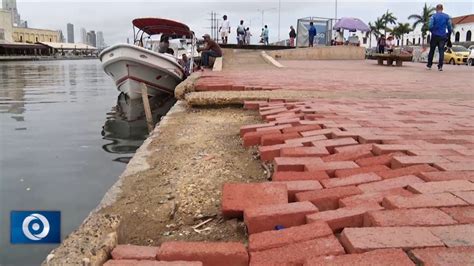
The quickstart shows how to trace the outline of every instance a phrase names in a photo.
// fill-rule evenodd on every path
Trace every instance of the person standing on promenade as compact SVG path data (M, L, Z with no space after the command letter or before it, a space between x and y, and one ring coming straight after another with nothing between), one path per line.
M314 26L313 22L310 22L310 26L308 30L309 43L309 47L313 47L314 45L314 39L317 33L317 31L315 27Z
M246 30L244 26L244 22L245 21L241 20L239 26L237 28L237 35L238 43L239 45L243 45L245 41Z
M219 29L220 35L221 33L222 42L223 44L227 44L228 40L228 35L229 35L231 31L230 24L229 20L227 20L227 15L224 15L223 18L223 20Z
M438 48L439 55L438 66L438 70L442 72L444 57L444 48L446 41L450 38L452 30L452 23L450 17L445 13L443 13L443 5L439 3L436 7L436 14L432 15L429 21L429 29L431 33L430 48L428 56L427 70L431 70L435 49Z
M262 37L264 42L264 45L269 45L269 32L268 27L269 26L265 25L262 33Z
M289 39L290 37L290 45L291 47L295 46L295 42L294 42L296 37L296 33L294 27L292 26L290 26Z
M198 48L197 51L202 53L201 54L201 66L205 68L210 68L211 66L210 67L209 57L213 57L217 58L222 56L222 51L219 45L213 40L211 38L209 34L206 34L201 37L203 37L205 42L206 42L206 47L204 48Z
M386 39L384 34L382 34L377 41L377 53L384 54L385 50L386 43Z
M245 44L250 45L250 42L252 34L251 33L249 27L246 28L245 37Z

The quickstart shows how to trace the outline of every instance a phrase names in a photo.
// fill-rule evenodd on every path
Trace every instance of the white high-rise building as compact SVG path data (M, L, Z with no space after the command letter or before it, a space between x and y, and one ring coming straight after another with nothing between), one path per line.
M105 43L103 35L103 32L102 31L98 31L97 34L96 39L97 37L97 48L99 49L103 49L105 47Z
M85 28L81 28L81 43L85 44L89 44L87 42L87 32Z
M27 27L27 21L22 21L19 13L18 12L16 0L2 0L2 9L6 10L11 12L12 16L12 22L14 26L19 27Z

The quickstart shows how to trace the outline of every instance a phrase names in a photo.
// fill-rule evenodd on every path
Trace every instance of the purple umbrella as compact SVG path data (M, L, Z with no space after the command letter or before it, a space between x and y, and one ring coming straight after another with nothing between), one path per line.
M334 30L338 30L342 29L344 30L348 30L352 32L357 31L365 32L370 31L369 27L361 20L357 18L343 17L335 24L333 28Z

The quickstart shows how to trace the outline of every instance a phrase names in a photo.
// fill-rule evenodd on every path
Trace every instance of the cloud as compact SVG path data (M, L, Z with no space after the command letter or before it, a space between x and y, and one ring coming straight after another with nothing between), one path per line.
M80 41L80 27L89 30L103 31L105 40L108 44L112 44L126 41L127 37L133 39L133 34L131 22L134 18L143 17L162 17L180 21L190 26L199 36L210 31L210 12L215 11L220 15L227 14L234 28L240 19L245 20L245 24L250 27L255 37L259 34L262 23L262 8L264 11L264 23L270 27L270 40L275 42L278 38L278 10L279 2L274 0L252 1L230 1L226 0L216 1L204 0L172 1L116 1L103 0L98 2L90 0L77 1L63 0L51 0L47 1L39 0L18 0L18 8L22 18L28 20L30 27L66 30L66 23L74 23L76 41ZM366 22L373 21L389 8L398 17L400 21L407 22L408 15L421 12L424 1L412 0L391 1L385 0L366 1L338 0L338 17L347 16L359 17ZM310 1L280 1L280 38L286 38L290 25L295 25L298 18L313 16L314 17L335 17L335 0L314 0ZM473 11L472 2L463 0L457 1L444 1L446 12L452 16L464 15ZM435 5L436 1L428 4ZM254 37L254 42L258 38Z

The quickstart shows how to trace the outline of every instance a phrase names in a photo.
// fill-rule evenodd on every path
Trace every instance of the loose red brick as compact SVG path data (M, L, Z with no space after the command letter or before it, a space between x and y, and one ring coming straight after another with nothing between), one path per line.
M394 169L377 172L378 175L385 179L388 179L402 176L411 175L416 175L422 172L438 171L437 169L430 166L426 164L422 164L418 165L415 165L397 169Z
M253 110L257 110L259 109L261 105L266 103L266 101L244 101L244 109Z
M448 162L450 161L445 158L440 156L394 156L392 159L391 163L391 167L394 169L401 168L414 165L421 164L432 164L440 162Z
M382 135L368 134L364 134L358 137L358 141L362 144L372 143L375 144L381 144L385 141L390 140L396 140L403 139L399 136L395 135Z
M289 110L288 111L280 113L269 115L268 115L264 117L265 121L270 121L275 122L277 118L278 119L283 119L294 118L303 117L303 115L301 114L299 115L295 112L297 111Z
M271 132L277 130L279 131L277 132L281 132L281 130L287 128L291 127L291 125L289 124L285 124L281 125L278 125L270 127L266 127L258 128L257 127L256 132L267 132L269 134L268 132Z
M361 144L359 145L355 145L338 147L334 148L334 149L336 153L349 152L371 152L372 148L373 148L373 144Z
M284 228L305 224L305 215L317 212L318 210L314 205L309 202L296 202L294 203L268 205L246 208L244 212L244 221L247 227L249 234L257 233L265 231L274 230L277 225L283 226Z
M452 162L470 162L474 161L474 155L467 156L463 155L459 155L457 156L443 156L447 159Z
M465 224L461 225L439 226L433 227L429 227L430 232L441 240L447 247L468 246L474 246L474 224Z
M474 181L474 171L441 171L439 172L421 172L419 175L422 179L428 182L431 181L437 181L458 180L465 180Z
M132 260L155 260L158 252L158 247L147 246L129 245L118 245L112 250L111 254L112 258L116 260L123 260L127 259Z
M397 152L406 152L409 150L413 149L417 149L417 146L413 145L409 145L391 144L374 144L372 152L377 155L387 154Z
M291 124L292 126L296 126L300 125L300 123L301 119L298 117L289 118L287 117L283 117L279 118L276 118L274 122L276 125L287 124Z
M445 208L441 208L441 210L449 215L458 222L462 224L470 223L474 224L474 206L466 206L464 207L457 207Z
M466 180L450 180L448 181L429 182L423 183L413 184L409 185L407 189L413 193L426 194L431 194L447 192L466 191L474 190L474 183L470 182Z
M278 157L274 159L274 167L275 171L304 171L306 163L307 164L322 164L322 160L320 158L314 157L301 158L289 157Z
M350 169L346 169L336 170L335 172L335 176L338 177L346 177L361 174L368 173L379 172L391 169L384 165L375 165L373 166L368 166Z
M418 149L416 150L411 150L407 151L408 156L409 155L422 156L443 156L456 155L460 155L460 153L456 152L457 151L447 149L441 150L426 150Z
M382 203L383 206L388 209L413 208L423 208L450 207L467 205L467 203L449 193L440 193L438 194L419 194L408 196L391 196L385 197Z
M349 161L356 160L360 158L366 158L371 157L373 156L371 152L369 151L353 151L355 152L348 151L350 152L345 152L335 153L331 155L323 157L322 159L324 162L337 161Z
M388 190L396 188L404 188L411 184L420 183L424 182L424 181L417 177L413 175L409 175L407 176L403 176L384 180L366 184L362 184L357 187L362 190L364 193L377 192Z
M249 235L249 250L250 252L266 250L268 249L281 247L300 242L302 242L327 236L332 235L333 232L326 222L319 221L314 223L291 227L280 230L267 231Z
M435 163L434 166L439 169L443 171L474 171L474 164L471 162L451 162L447 163Z
M130 260L126 259L128 260L109 260L102 265L107 266L203 266L202 262L196 261L167 261L145 260Z
M285 140L285 143L291 144L295 143L294 144L298 143L299 144L303 144L304 146L311 147L309 146L313 147L312 144L313 141L324 140L328 139L323 135L317 135L315 136L303 137L292 139ZM320 150L324 150L327 152L324 154L329 154L329 152L324 148L326 147L316 147Z
M250 263L251 266L258 265L301 265L308 259L315 257L326 255L337 255L344 254L344 250L335 236L328 236L321 238L292 244L277 248L270 249L262 251L253 252L249 253L251 258Z
M343 266L347 265L356 266L365 266L369 265L388 266L398 265L399 266L411 266L415 265L406 254L402 249L380 249L376 250L367 252L360 254L351 254L336 256L323 256L316 258L307 260L304 266Z
M282 129L283 133L298 132L298 133L301 132L316 130L320 129L322 128L318 125L303 125L299 126L295 126L288 128Z
M271 129L273 130L265 131L258 131L245 133L243 137L243 146L246 147L252 146L260 144L261 141L261 137L267 134L271 134L280 133L280 131L276 129Z
M170 242L166 242L161 245L158 256L158 259L162 261L175 261L179 260L188 261L201 261L205 265L230 265L241 266L248 265L249 261L249 257L246 248L242 243L232 242L183 242L174 241Z
M317 190L322 189L321 185L318 181L314 180L303 180L299 181L274 181L273 183L281 184L285 184L287 186L288 192L288 198L289 202L294 202L295 200L295 194L300 192Z
M260 144L264 146L271 145L280 144L284 144L286 139L292 139L302 137L296 132L292 132L294 133L286 133L282 134L282 133L271 134L265 135L261 137L261 142Z
M275 125L274 123L266 123L262 124L255 124L243 126L240 129L240 136L243 137L246 133L251 132L255 132L257 128L267 127L271 127Z
M281 157L319 157L324 156L329 154L328 150L323 147L290 147L292 148L281 148L280 153ZM302 144L293 143L289 143L285 145L300 145L302 146Z
M379 205L380 204L374 203L363 204L363 205L341 208L334 210L324 211L312 214L306 216L307 222L308 223L319 221L323 221L327 222L330 227L333 231L337 231L346 227L363 227L364 215L367 211L381 210L384 208Z
M474 191L461 191L457 192L452 192L452 194L453 194L459 198L472 205L474 205Z
M390 166L392 158L396 155L403 155L403 153L398 152L396 153L390 153L376 156L367 158L358 159L355 161L359 166L364 167L370 166L381 165Z
M337 161L333 162L315 163L311 163L305 164L304 170L307 171L319 171L323 170L327 172L330 176L333 176L337 170L350 169L359 168L358 165L351 161Z
M335 132L340 131L337 129L332 128L328 129L324 129L309 131L302 132L301 135L305 137L320 135L323 135L327 137L331 137L332 133Z
M257 206L263 205L287 203L288 201L288 194L286 185L282 184L268 183L254 183L250 184L240 183L227 183L223 185L222 196L222 205L221 210L224 217L242 217L244 209Z
M319 180L328 179L329 177L325 171L305 172L282 171L281 171L279 172L274 172L272 177L272 181L288 181L307 180Z
M320 190L312 191L297 193L296 198L297 201L310 201L321 211L331 210L336 209L340 206L338 202L340 198L348 197L353 195L362 194L361 190L354 186L348 186L346 187L340 187Z
M361 134L361 132L359 131L336 131L331 134L331 137L335 139L338 138L345 138L349 137L355 139L356 141Z
M457 265L474 265L474 247L453 247L449 248L443 247L435 248L415 249L410 251L412 259L413 257L418 265L430 265L434 266Z
M410 249L414 248L435 247L439 247L444 246L443 242L437 237L432 234L427 228L419 227L365 227L363 228L345 228L342 232L340 239L341 243L349 253L361 253L377 249L396 248Z
M271 109L267 111L260 111L260 115L265 119L265 117L269 115L278 114L283 112L287 112L289 110L285 108L273 108L275 109Z
M429 226L444 225L457 224L457 222L448 215L440 210L434 208L422 209L400 209L392 210L372 211L365 214L364 219L364 226L369 227L386 227L409 226Z
M359 144L357 141L351 138L341 138L339 139L331 139L325 140L313 141L312 144L314 146L320 146L324 147L330 151L332 153L334 152L334 148L339 147L353 145Z
M281 153L281 150L287 148L300 147L303 145L299 144L274 144L276 145L263 146L259 146L258 149L260 155L260 159L264 161L272 161L275 157L280 157Z
M368 193L347 197L339 200L339 206L342 207L356 206L373 202L373 203L377 203L381 204L384 197L389 196L395 195L406 196L412 195L412 193L405 189L401 188L393 188L395 189L386 190L378 192Z
M363 173L365 174L352 175L352 176L337 178L332 178L324 180L321 180L321 184L326 188L340 187L343 186L356 185L378 181L382 180L382 178L374 173Z

